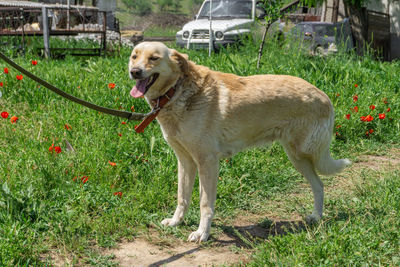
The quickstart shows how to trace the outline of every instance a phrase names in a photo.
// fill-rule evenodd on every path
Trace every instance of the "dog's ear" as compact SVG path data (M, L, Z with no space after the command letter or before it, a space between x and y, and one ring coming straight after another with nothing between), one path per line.
M188 55L180 53L177 51L173 49L170 49L170 57L171 61L178 65L183 73L186 74L189 72Z

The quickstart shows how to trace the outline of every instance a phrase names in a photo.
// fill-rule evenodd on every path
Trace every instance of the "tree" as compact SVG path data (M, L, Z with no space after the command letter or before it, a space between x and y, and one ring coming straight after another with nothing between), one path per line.
M122 1L128 9L129 9L140 15L145 15L150 14L152 10L151 7L151 2L147 0L122 0Z

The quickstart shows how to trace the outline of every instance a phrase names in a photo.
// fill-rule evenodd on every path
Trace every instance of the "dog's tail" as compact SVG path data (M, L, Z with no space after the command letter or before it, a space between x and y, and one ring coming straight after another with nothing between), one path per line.
M351 161L348 159L340 159L336 160L331 157L330 153L329 148L328 148L324 150L314 162L316 168L320 174L325 175L333 175L337 173L339 173L347 166L351 164Z

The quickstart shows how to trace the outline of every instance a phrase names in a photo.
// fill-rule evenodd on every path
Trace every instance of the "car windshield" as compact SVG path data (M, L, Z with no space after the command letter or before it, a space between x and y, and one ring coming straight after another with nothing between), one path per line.
M251 18L252 2L248 1L239 0L239 1L226 0L224 1L212 1L211 5L212 9L211 14L213 19L237 18ZM198 18L210 18L210 1L206 1L203 6L199 13Z
M316 35L321 36L327 36L334 37L336 34L336 26L332 25L317 25L315 28Z

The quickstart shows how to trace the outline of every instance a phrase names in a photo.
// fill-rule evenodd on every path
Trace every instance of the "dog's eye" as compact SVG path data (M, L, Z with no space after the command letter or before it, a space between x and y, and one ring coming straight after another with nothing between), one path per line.
M149 58L149 60L154 61L158 60L160 58L156 56L153 56Z
M135 60L137 57L136 55L133 55L132 58L133 59Z

